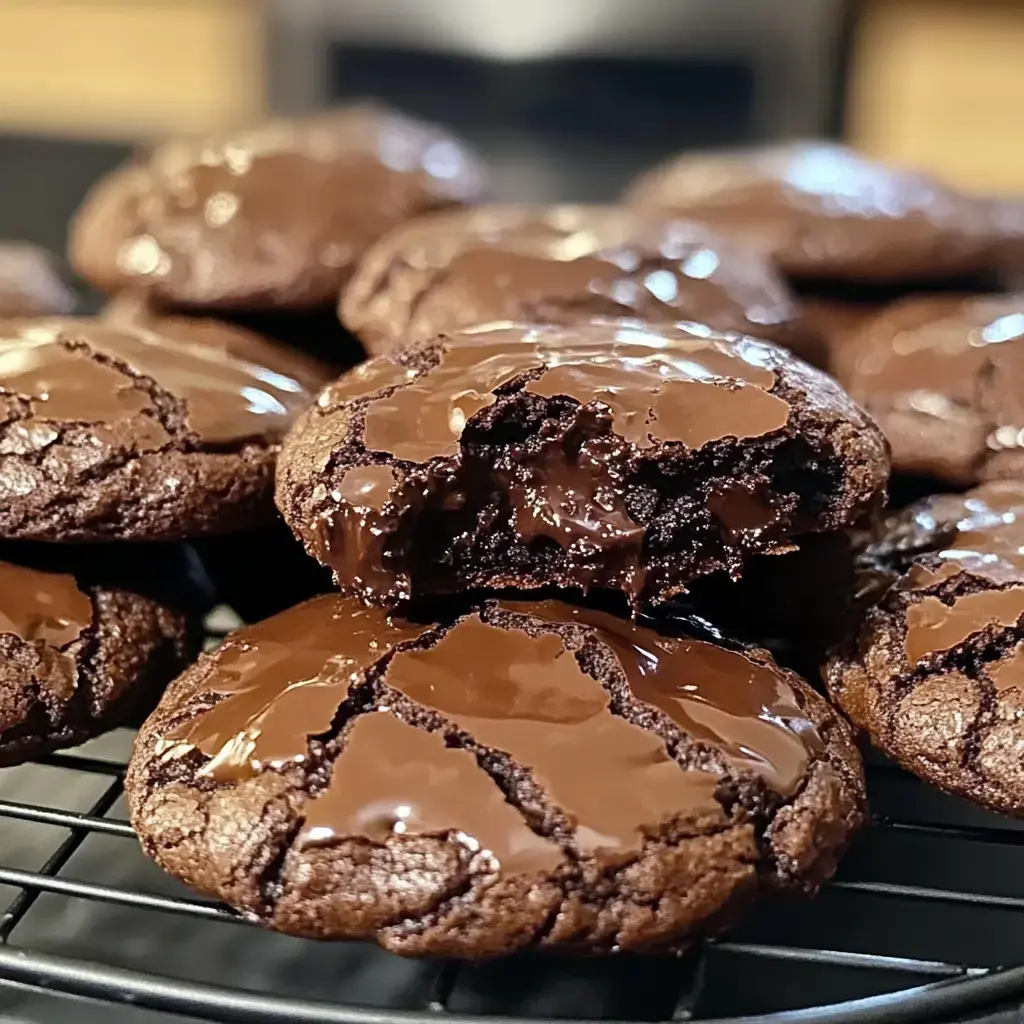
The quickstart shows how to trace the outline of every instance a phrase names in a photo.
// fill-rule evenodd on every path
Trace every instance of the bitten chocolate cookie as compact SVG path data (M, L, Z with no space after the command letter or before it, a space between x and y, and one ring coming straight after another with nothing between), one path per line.
M908 507L890 522L888 535L868 551L864 567L867 583L883 594L866 616L855 640L837 652L826 669L829 693L855 724L866 730L873 743L911 771L939 787L1012 815L1024 815L1024 668L1024 483L1002 481L986 484L963 495L940 495Z
M61 274L57 258L39 246L18 242L0 242L0 317L66 314L72 312L76 304L76 298Z
M272 361L270 344L226 326L175 320L156 329L99 319L43 319L0 320L0 536L16 539L58 541L181 539L259 525L273 518L272 485L278 442L297 414L310 403L318 380L297 376L297 358L289 354Z
M161 576L161 591L126 589L115 557L65 548L27 551L18 544L0 549L0 674L0 765L11 765L46 751L75 745L103 731L137 720L152 710L165 685L193 659L199 648L198 607L190 607L187 581L176 587L174 577L184 571L169 552L133 558L132 577ZM56 571L54 565L76 566L76 573Z
M861 327L847 343L836 348L831 370L850 393L876 419L891 444L893 469L899 472L924 475L950 484L965 485L991 479L1024 477L1024 296L938 297L908 299L888 307Z
M803 142L755 150L684 154L639 176L627 190L626 201L638 208L696 216L736 242L773 257L788 276L801 281L824 279L875 284L972 277L996 272L1005 260L1007 247L1021 245L1016 233L1000 214L1000 205L973 197L946 186L930 175L886 167L842 146L820 142Z
M146 289L158 307L238 310L333 307L342 284L367 246L395 225L422 212L479 198L483 171L461 142L443 130L372 105L356 105L293 121L276 121L230 135L169 142L98 182L71 224L70 254L73 265L84 277L109 294L128 288Z
M831 379L770 344L686 324L660 327L633 321L596 321L567 328L498 324L456 334L396 356L373 359L328 387L286 440L279 466L276 498L284 517L313 555L333 569L340 589L375 602L482 587L590 587L622 590L635 604L679 594L696 577L723 570L738 576L750 554L786 550L795 535L839 529L870 515L883 499L889 461L881 434Z
M391 352L446 331L501 320L569 324L599 316L632 316L654 321L693 320L720 330L738 331L787 343L798 336L796 305L779 274L766 259L731 245L700 224L608 206L524 206L504 205L430 215L397 228L369 250L341 298L340 318L372 354Z
M148 854L185 883L282 932L320 938L370 939L400 954L479 958L505 954L526 946L595 952L677 949L726 925L760 892L782 888L812 892L829 874L864 814L861 768L847 728L799 678L777 667L765 652L731 649L707 632L668 638L600 612L557 604L491 603L446 625L428 626L385 618L385 612L331 595L235 634L180 678L142 729L126 780L132 821Z

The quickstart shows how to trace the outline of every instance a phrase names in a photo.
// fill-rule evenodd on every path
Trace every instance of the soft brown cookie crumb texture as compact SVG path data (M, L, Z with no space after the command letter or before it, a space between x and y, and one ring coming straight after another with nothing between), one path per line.
M70 225L70 261L81 275L109 295L129 288L146 290L159 308L246 311L333 308L341 286L366 248L393 226L421 213L478 199L484 186L483 169L462 142L444 130L372 104L360 104L293 120L276 120L234 133L164 143L97 182Z
M185 571L171 552L162 552L147 561L145 555L136 555L130 571L117 568L117 556L80 557L78 551L61 548L59 559L21 546L6 546L0 562L0 765L11 765L58 748L72 746L118 725L135 723L153 708L164 687L195 655L199 649L198 606L191 606L188 580L177 590L174 578ZM124 576L137 579L151 574L162 578L161 592L146 593L145 588L129 589L120 582ZM55 562L79 567L76 574L51 568Z
M274 465L280 440L299 412L309 404L322 375L306 371L312 364L290 352L278 353L267 341L212 321L167 320L155 327L96 319L29 318L0 320L0 389L0 535L8 539L71 542L110 540L174 540L258 526L273 519L272 491Z
M887 536L866 551L861 588L876 597L855 638L835 652L825 671L830 695L857 726L865 730L873 743L909 770L938 787L1011 815L1024 816L1024 770L1020 754L1024 741L1024 484L1007 481L986 484L964 495L940 495L909 507L891 520Z
M877 421L891 444L893 470L902 473L931 477L948 485L963 486L995 479L1024 477L1024 404L1020 383L1024 370L1024 295L970 296L913 298L894 304L868 320L835 352L831 367L840 383Z
M483 587L608 588L624 592L635 605L676 595L696 578L720 571L739 576L748 555L787 550L796 535L837 530L869 517L883 500L888 467L885 443L873 425L828 378L770 344L681 325L659 327L632 321L597 321L571 328L500 325L464 332L395 357L373 359L332 384L297 425L282 450L277 483L278 508L311 553L333 569L340 589L377 603Z
M227 902L251 920L296 936L369 939L398 954L485 958L532 947L588 952L670 950L721 930L757 895L782 889L811 893L828 876L863 816L863 774L847 728L799 678L776 667L765 652L730 650L709 634L669 638L604 613L557 604L495 603L437 627L386 618L385 612L331 595L236 634L177 680L141 731L125 782L133 821L147 854L194 889Z
M396 352L415 342L429 341L444 332L498 320L569 324L598 317L634 316L653 322L694 321L722 331L738 331L791 346L803 339L796 304L781 276L767 259L733 245L701 224L612 206L576 205L537 206L504 204L429 215L395 229L369 250L342 295L339 311L342 322L361 339L371 355Z
M1007 204L972 197L945 185L930 175L884 166L846 147L826 142L806 141L760 149L681 155L640 175L627 190L625 200L635 208L695 216L728 238L773 258L788 277L801 283L824 280L890 286L901 281L952 279L999 271L1005 264L1024 255L1024 233L1019 216L1011 216Z

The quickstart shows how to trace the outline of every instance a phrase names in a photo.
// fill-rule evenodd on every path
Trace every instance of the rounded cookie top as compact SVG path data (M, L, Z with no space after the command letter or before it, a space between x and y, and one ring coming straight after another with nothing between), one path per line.
M890 521L885 536L867 550L864 562L867 589L881 595L866 614L855 638L834 654L825 673L831 695L854 722L866 730L874 744L929 782L1007 813L1024 816L1024 775L1017 752L1024 740L1024 483L998 480L961 495L938 495L908 507Z
M227 325L174 319L155 327L96 319L0 319L0 536L30 540L175 539L255 525L272 516L271 492L274 461L281 436L310 401L320 378L290 353L271 361L273 345Z
M151 594L126 589L108 554L92 561L103 563L101 572L80 557L78 550L62 549L63 558L46 557L52 552L26 551L22 546L7 546L0 561L0 764L10 765L57 747L71 746L152 709L164 685L183 669L198 648L197 618L181 601L170 603ZM136 578L160 571L164 578L164 588L170 590L176 567L162 552L133 571Z
M153 149L145 160L127 165L98 182L71 224L71 262L82 275L108 293L135 286L150 290L158 301L176 306L235 308L309 307L334 304L340 287L367 246L398 223L425 211L478 199L483 183L482 169L460 141L442 129L373 105L353 105L302 119L274 121L227 135L168 142Z
M0 317L68 314L75 309L76 298L59 270L57 259L44 249L28 243L0 241Z
M635 207L696 216L728 237L774 258L783 271L792 277L844 279L867 282L911 280L967 275L997 269L1010 239L1000 223L997 206L949 188L930 175L886 167L840 145L809 141L754 150L685 154L642 174L629 188L625 199Z
M772 344L716 333L700 325L654 325L621 319L560 327L502 323L473 328L390 358L373 359L328 386L286 440L278 472L277 502L286 520L314 556L333 568L339 587L375 602L482 586L616 588L636 604L677 594L694 578L723 569L738 575L748 554L785 549L794 534L831 530L858 521L882 500L888 462L882 436L832 381Z
M340 306L341 322L360 338L371 354L394 351L446 331L497 320L571 323L597 316L635 316L654 321L692 320L717 328L784 340L793 333L798 311L779 273L762 257L736 248L701 225L609 206L533 206L497 205L429 215L397 228L369 250L343 294Z
M726 923L762 888L813 888L829 875L863 813L860 765L847 730L804 682L776 666L765 652L729 648L709 632L665 636L604 613L555 603L491 602L441 625L415 624L331 595L241 631L179 678L141 731L126 783L132 818L147 853L184 882L281 931L309 937L370 939L399 954L480 958L531 946L594 951L678 948Z
M1020 476L1024 470L1024 394L1019 383L1024 372L1024 295L910 298L888 307L862 325L845 343L835 348L831 369L850 394L879 422L891 445L894 470L930 476L953 484L971 484L994 478Z

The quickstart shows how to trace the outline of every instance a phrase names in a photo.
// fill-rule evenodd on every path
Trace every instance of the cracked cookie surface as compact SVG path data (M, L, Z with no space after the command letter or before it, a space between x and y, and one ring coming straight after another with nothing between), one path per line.
M873 743L909 770L941 788L1009 814L1024 816L1024 772L1020 756L1024 735L1024 483L999 480L960 495L938 495L908 507L890 521L886 536L868 549L863 559L864 587L881 595L867 612L854 639L834 653L824 672L829 693L850 719L867 733Z
M71 542L102 540L173 540L259 525L273 519L272 488L274 464L281 436L310 401L321 378L300 368L309 365L290 352L271 360L273 345L243 331L206 321L166 320L156 328L98 319L0 319L0 535L8 539Z
M1024 397L1020 384L1024 371L1024 295L914 298L896 303L862 324L835 352L830 369L849 392L876 419L891 444L894 471L930 477L955 486L1024 475Z
M477 587L608 588L623 591L635 606L682 592L691 580L722 570L738 577L748 555L787 550L795 535L835 530L868 517L882 502L888 465L884 441L875 427L832 381L776 346L691 325L659 326L632 321L596 321L565 328L499 324L454 334L392 358L377 357L328 386L285 441L277 477L276 500L286 520L314 556L333 569L339 587L375 603Z
M187 665L199 649L199 620L186 577L189 566L182 551L160 547L126 565L108 551L4 545L0 555L0 765L11 765L56 748L73 746L107 729L135 721L153 709L165 685ZM151 580L157 576L163 581L159 591L153 591Z
M569 324L597 316L634 316L651 321L695 321L723 331L737 331L789 344L801 338L796 303L776 269L765 258L734 246L700 224L609 206L566 205L532 206L510 204L479 207L421 217L392 231L368 251L341 297L340 319L363 343L370 355L393 352L450 330L500 320Z
M372 104L360 104L293 120L277 120L229 134L168 142L101 179L87 197L71 225L69 250L72 264L80 274L109 295L129 287L148 291L159 307L217 309L307 309L335 305L340 288L366 247L395 225L426 211L476 200L483 188L483 169L465 146L447 131Z
M758 894L782 889L812 892L826 878L864 815L862 769L847 728L801 679L777 667L765 652L732 646L705 624L676 620L671 637L598 611L551 602L491 602L439 625L415 624L336 595L317 599L234 635L177 679L140 733L125 783L133 822L148 855L195 889L228 902L252 920L294 935L370 939L399 954L482 958L533 946L595 952L676 949L723 928Z

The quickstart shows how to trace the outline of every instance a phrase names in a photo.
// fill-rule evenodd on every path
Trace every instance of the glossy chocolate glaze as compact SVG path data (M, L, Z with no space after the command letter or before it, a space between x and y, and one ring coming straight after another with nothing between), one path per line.
M157 145L146 157L99 182L72 224L71 257L78 271L108 292L137 287L174 306L233 309L306 308L335 303L339 288L366 247L392 227L418 213L478 198L484 182L481 167L463 145L447 132L375 105L354 105L296 120L276 120L247 130Z
M791 410L786 400L771 392L776 380L769 348L749 339L727 338L697 327L584 325L563 329L497 324L452 336L431 368L417 376L399 362L378 358L327 388L321 403L330 404L374 396L365 409L364 447L393 459L419 465L460 456L468 423L497 403L502 389L520 381L526 394L578 404L571 448L556 437L525 465L489 469L495 487L508 496L514 529L523 543L544 536L592 561L596 550L604 553L609 574L633 593L644 585L638 562L645 531L624 510L619 469L629 455L667 444L696 449L727 436L741 439L765 436L786 428ZM388 526L403 509L400 467L389 477L382 467L360 468L358 481L369 486L369 496L346 497L348 476L331 496L335 508L322 520L316 540L317 557L371 594L390 579L381 545ZM723 490L715 495L715 512L729 530L755 532L775 522L775 511L756 494ZM446 500L461 501L454 491Z
M1011 235L997 204L972 197L946 186L930 175L884 166L842 145L808 141L735 152L683 154L641 175L627 190L626 200L636 208L696 216L730 239L774 258L785 274L798 278L834 278L849 281L880 282L958 276L995 268Z
M569 324L598 316L633 316L655 321L692 320L722 330L786 340L799 313L786 285L767 259L728 243L701 224L609 206L530 206L500 205L429 215L396 229L370 249L342 297L339 314L347 327L361 338L371 353L395 351L450 330L498 320L520 320Z
M82 423L97 426L132 418L141 444L158 447L171 439L160 421L154 387L183 403L190 429L207 445L229 445L253 438L279 438L312 397L310 390L293 377L210 343L210 324L170 321L159 331L137 324L90 319L0 319L0 387L28 402L32 414L18 421L20 430L51 432L56 439L57 424Z
M924 657L951 649L989 626L1013 627L1024 613L1024 484L1008 481L984 485L962 495L944 495L912 505L897 518L908 550L918 547L932 551L924 564L913 563L900 585L915 592L958 577L968 580L973 577L986 581L985 589L969 589L941 598L930 594L907 608L906 657L913 667Z
M574 848L610 863L635 855L648 839L678 819L720 810L714 796L722 771L683 769L660 736L612 712L612 690L588 672L553 625L581 626L619 671L637 702L673 722L683 738L715 750L730 774L754 774L783 796L794 794L823 744L781 669L703 640L669 637L610 615L553 602L503 604L500 608L461 617L450 626L430 627L401 622L345 597L321 597L236 634L208 660L204 690L220 699L164 736L160 754L167 761L197 750L209 759L199 772L223 784L302 763L310 754L312 739L342 729L343 745L325 786L308 799L300 845L326 845L358 836L376 844L418 835L446 835L470 852L486 854L505 872L553 870L564 856L555 844L532 831L471 751L493 751L523 769L572 826ZM343 727L345 702L369 677L376 680L372 704ZM418 726L400 720L410 712L392 693L413 704Z

